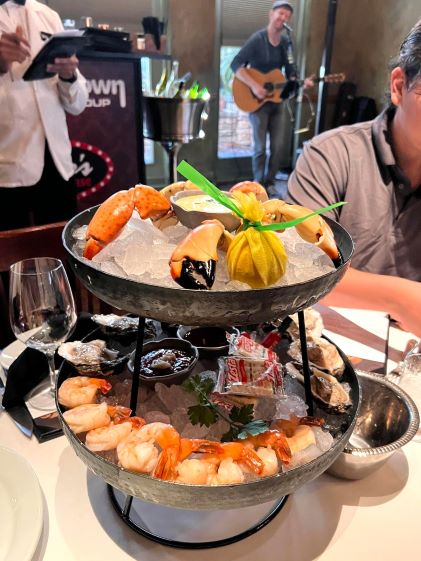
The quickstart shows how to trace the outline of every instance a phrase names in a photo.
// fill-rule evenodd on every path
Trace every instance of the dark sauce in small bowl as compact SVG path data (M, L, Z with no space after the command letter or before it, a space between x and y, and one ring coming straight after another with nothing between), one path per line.
M192 363L193 357L183 350L177 349L160 348L147 353L141 357L141 374L146 377L165 376L175 374L188 368ZM168 367L165 367L164 363L168 363ZM159 362L162 366L157 366Z
M183 337L187 340L193 345L197 347L224 347L228 345L228 342L226 336L226 329L219 327L197 327L187 332Z

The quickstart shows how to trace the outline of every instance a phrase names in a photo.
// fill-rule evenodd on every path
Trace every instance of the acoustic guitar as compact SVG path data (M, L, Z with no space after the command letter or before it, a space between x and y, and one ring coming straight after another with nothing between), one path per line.
M246 68L246 70L253 79L266 89L267 93L266 97L260 100L254 95L250 87L234 76L232 86L232 90L234 101L239 109L245 112L253 112L259 109L262 105L268 101L280 104L283 100L293 96L297 93L299 87L303 85L304 80L287 80L283 74L279 69L275 69L267 73L263 73L253 68ZM345 73L339 73L335 74L329 74L323 77L316 78L312 78L315 83L322 81L327 83L334 82L343 82L345 79Z

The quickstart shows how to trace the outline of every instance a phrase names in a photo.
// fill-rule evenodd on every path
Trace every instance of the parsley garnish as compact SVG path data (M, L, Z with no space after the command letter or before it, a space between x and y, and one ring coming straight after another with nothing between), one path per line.
M190 406L187 411L192 425L201 424L199 425L208 427L216 422L219 416L230 424L230 430L222 436L222 441L229 441L239 439L244 439L250 436L255 436L268 430L268 426L266 422L262 420L253 420L253 412L254 408L252 404L248 404L240 407L234 406L228 415L224 413L210 400L209 396L212 392L214 388L214 381L209 377L196 375L189 378L183 385L184 389L188 392L196 395L198 401L197 405Z

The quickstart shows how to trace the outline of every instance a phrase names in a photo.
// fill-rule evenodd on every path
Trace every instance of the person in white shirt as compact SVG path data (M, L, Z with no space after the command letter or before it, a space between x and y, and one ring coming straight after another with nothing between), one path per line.
M24 81L22 77L43 44L43 37L64 30L59 15L47 6L35 0L0 0L0 224L0 230L53 222L68 219L76 213L76 187L71 178L74 172L65 112L76 115L84 110L88 97L85 79L78 70L78 60L75 55L68 58L56 58L46 69L55 75L46 79L34 81Z

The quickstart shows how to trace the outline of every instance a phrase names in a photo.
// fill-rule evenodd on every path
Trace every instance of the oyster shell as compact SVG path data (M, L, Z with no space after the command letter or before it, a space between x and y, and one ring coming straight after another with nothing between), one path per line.
M96 323L101 326L109 328L111 331L118 332L136 331L138 329L139 319L138 317L121 316L114 314L94 314L91 319Z
M58 354L73 365L79 373L89 374L99 371L103 373L111 371L116 366L128 358L116 351L107 348L105 341L99 339L88 342L74 341L61 344L58 350Z
M335 376L340 377L345 369L345 365L335 345L334 345L325 339L320 337L307 337L307 350L309 362L319 369L327 372ZM300 363L302 362L301 350L301 345L299 340L295 340L290 346L287 353L296 361Z
M313 395L330 407L332 407L340 411L344 411L351 403L349 396L349 390L347 391L341 383L333 376L325 372L323 372L313 367L312 371L313 373L310 378L311 386Z
M310 307L304 310L304 317L306 329L307 336L316 337L321 337L323 330L324 326L322 317L320 313L316 310ZM287 332L293 340L299 339L299 327L298 314L296 313L290 316L292 321L287 330Z
M123 335L137 333L139 322L139 317L121 316L114 314L95 314L90 318L100 326L103 332L107 334ZM160 333L160 323L146 318L145 327L145 339L156 338Z
M312 395L330 408L334 409L339 412L344 412L347 407L351 405L351 400L349 396L350 388L348 384L342 384L333 376L314 367L310 367L311 375L310 380ZM296 365L291 362L285 365L286 370L291 376L295 377L304 383L304 377L300 369L302 365Z

